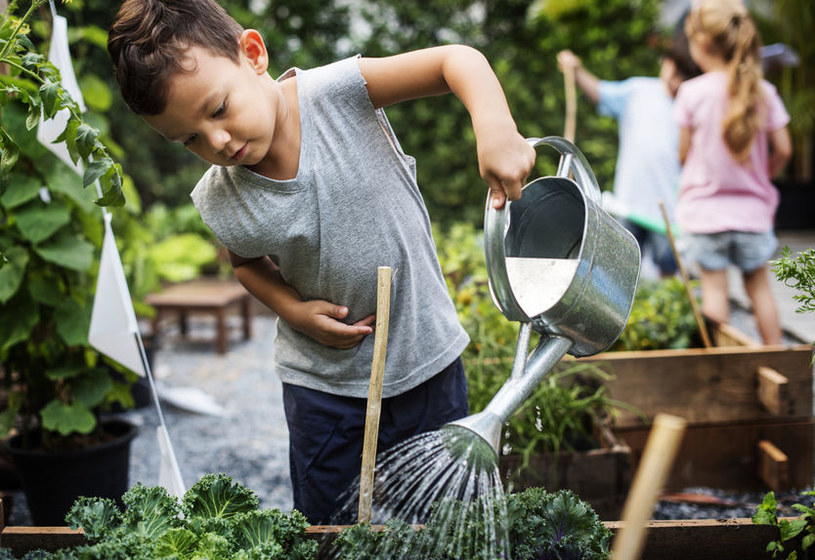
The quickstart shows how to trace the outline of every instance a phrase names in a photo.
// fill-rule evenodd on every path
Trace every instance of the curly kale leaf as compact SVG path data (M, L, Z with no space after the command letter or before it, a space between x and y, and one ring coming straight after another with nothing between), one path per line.
M611 532L602 523L590 506L570 490L561 490L550 494L542 489L528 489L522 493L511 495L508 506L510 521L510 537L513 544L512 557L521 560L600 560L608 558L611 538Z
M211 520L229 520L239 514L257 510L259 506L259 500L254 492L236 482L229 476L222 473L216 474L206 474L187 491L182 500L182 508L186 518L199 518Z
M160 486L148 487L141 483L137 483L123 495L122 500L126 506L125 511L122 516L123 525L122 529L126 529L128 533L133 534L147 542L153 542L171 528L179 526L181 522L179 518L180 509L177 499L169 494L166 489Z
M74 503L65 518L67 525L73 529L82 528L86 538L93 542L97 541L103 538L121 524L121 513L114 500L107 498L96 498L80 497Z

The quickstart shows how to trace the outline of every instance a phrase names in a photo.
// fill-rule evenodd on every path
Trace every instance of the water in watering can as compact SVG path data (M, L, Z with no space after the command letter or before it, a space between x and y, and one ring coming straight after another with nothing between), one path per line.
M379 559L447 557L452 558L509 558L509 544L506 499L495 452L488 442L471 431L454 425L447 425L437 431L417 435L380 454L377 460L373 493L372 524L383 524L392 519L399 519L411 524L427 524L433 529L406 542L384 538L370 544L371 549L364 551L367 557ZM343 518L354 512L358 504L358 482L352 489L343 509Z
M508 279L520 307L529 317L535 317L546 311L559 302L569 287L576 273L580 260L574 259L507 257L505 263Z

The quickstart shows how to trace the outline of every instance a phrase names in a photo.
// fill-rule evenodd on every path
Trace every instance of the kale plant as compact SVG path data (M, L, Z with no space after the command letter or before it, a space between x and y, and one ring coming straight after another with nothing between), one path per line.
M260 510L258 496L225 474L207 474L188 490L180 502L161 487L150 487L137 483L121 497L125 507L122 512L111 499L79 498L65 518L71 528L82 528L90 543L71 550L62 550L44 557L45 560L124 560L133 558L188 560L209 558L223 560L310 560L316 557L317 543L304 536L308 524L304 516L296 510L288 514L272 509Z

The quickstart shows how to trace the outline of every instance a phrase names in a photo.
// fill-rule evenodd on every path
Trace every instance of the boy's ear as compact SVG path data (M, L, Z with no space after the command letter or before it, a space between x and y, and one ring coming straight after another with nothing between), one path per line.
M253 29L244 30L239 39L240 52L246 57L252 67L256 70L258 74L267 72L269 62L268 53L263 40L259 32Z

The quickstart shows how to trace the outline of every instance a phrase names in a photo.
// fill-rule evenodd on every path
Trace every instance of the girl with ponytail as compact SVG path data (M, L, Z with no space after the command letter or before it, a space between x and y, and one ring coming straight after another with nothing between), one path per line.
M760 38L749 12L739 0L702 0L694 3L685 25L692 57L704 74L680 85L673 113L680 127L679 159L683 163L676 216L688 258L698 266L700 273L703 313L715 322L726 323L730 317L726 267L733 265L741 269L746 291L751 300L759 331L765 345L781 343L781 332L776 305L771 290L767 262L778 248L773 228L779 196L770 179L785 167L791 155L791 142L787 127L789 117L775 88L763 79L760 58Z

